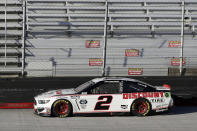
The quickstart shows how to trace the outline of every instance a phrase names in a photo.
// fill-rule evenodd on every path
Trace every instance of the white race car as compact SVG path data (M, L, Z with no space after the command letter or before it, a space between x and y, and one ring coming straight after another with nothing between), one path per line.
M36 114L43 116L51 116L51 115L59 117L65 117L70 116L74 114L81 113L95 113L130 112L135 115L140 116L145 116L149 115L153 111L165 111L173 106L173 99L171 98L170 87L166 85L164 86L153 86L143 82L134 79L124 78L96 78L83 84L76 88L68 89L64 89L54 90L43 93L39 95L34 98L34 110Z

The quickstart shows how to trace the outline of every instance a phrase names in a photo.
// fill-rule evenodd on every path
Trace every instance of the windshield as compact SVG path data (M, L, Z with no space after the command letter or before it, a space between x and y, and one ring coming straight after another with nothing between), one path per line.
M81 85L76 88L75 87L75 91L78 93L81 92L85 89L89 87L93 84L95 83L93 82L91 80Z

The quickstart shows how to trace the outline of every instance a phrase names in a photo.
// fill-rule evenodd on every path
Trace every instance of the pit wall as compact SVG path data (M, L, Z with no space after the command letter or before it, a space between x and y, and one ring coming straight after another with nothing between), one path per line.
M7 79L0 79L0 103L24 103L33 102L33 97L38 94L42 92L54 89L70 88L74 88L83 83L96 77L60 77L58 78L27 78ZM141 80L150 84L155 85L160 85L167 84L171 86L172 94L179 97L189 98L196 97L197 95L197 77L135 77L135 79Z

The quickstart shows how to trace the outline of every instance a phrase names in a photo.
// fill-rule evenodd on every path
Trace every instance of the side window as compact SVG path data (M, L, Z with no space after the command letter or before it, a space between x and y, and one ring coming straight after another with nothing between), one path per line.
M126 93L136 92L149 91L153 91L153 88L145 84L139 82L135 82L125 81L123 85L123 92Z
M105 82L100 82L94 85L88 92L88 94L117 94L121 92L121 85L119 81L103 81Z

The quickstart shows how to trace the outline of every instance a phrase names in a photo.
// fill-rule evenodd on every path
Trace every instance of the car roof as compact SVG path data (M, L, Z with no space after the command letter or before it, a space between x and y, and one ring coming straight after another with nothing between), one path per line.
M114 80L119 81L128 81L135 82L139 82L143 84L146 84L152 87L154 87L154 86L142 81L134 79L121 77L102 77L100 78L96 78L91 80L92 82L97 83L101 81L109 80L110 82L110 80L113 81L113 80L116 81Z
M96 78L91 80L95 83L102 81L109 80L120 80L127 81L140 82L138 80L129 78L119 77L100 77L102 78Z

